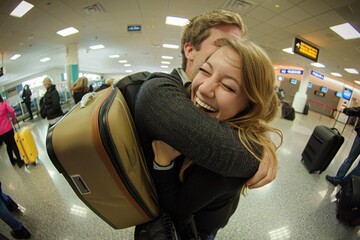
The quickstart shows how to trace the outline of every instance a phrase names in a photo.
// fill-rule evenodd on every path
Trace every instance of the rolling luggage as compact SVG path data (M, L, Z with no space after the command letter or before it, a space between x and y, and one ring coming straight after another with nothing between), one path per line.
M110 87L102 91L85 95L80 103L71 109L62 119L49 129L46 142L48 154L52 162L57 169L65 178L80 199L95 213L115 229L126 228L147 222L157 217L159 213L156 190L146 165L143 153L140 146L133 120L123 96L117 88Z
M302 159L304 162L310 173L317 171L323 172L328 166L336 154L343 143L344 142L344 138L339 132L336 128L330 128L322 125L320 126L316 126L309 140L303 151L302 155Z
M38 150L32 134L30 128L26 127L23 127L16 131L14 137L21 156L24 161L25 165L34 164L35 166L38 156Z
M288 103L284 101L282 101L282 111L281 109L282 116L284 119L291 120L291 121L295 119L295 111L293 107Z
M356 226L360 225L360 176L352 175L342 186L340 190L336 195L336 217L341 221L351 226Z

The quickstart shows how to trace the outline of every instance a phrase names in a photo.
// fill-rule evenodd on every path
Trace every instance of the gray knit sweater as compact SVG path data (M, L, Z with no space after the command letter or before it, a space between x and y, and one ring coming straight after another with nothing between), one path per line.
M170 145L197 164L205 168L227 177L241 177L250 178L257 170L260 162L251 154L246 149L239 140L237 131L225 122L222 122L210 117L205 113L196 108L187 95L181 79L176 69L170 74L154 73L143 83L136 101L135 110L135 121L137 126L140 130L141 134L147 134L150 139L162 140Z

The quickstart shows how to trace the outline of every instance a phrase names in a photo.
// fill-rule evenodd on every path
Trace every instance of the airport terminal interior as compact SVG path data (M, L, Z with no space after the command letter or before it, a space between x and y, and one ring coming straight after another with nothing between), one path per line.
M148 0L27 0L35 6L21 18L11 16L10 11L22 0L0 0L0 51L1 55L0 76L0 92L6 101L14 108L19 121L19 127L29 127L34 138L39 152L36 163L20 168L9 161L5 144L0 145L0 177L3 192L11 196L19 205L19 211L13 214L31 232L33 240L134 240L134 227L123 229L114 229L99 217L80 200L63 176L57 170L47 154L46 139L49 122L39 116L39 101L46 91L42 82L45 77L50 77L59 92L64 113L75 106L69 88L79 77L86 76L94 89L109 79L118 80L129 74L144 71L155 72L171 70L181 66L180 41L182 26L165 23L165 19L174 16L187 20L210 9L223 8L240 13L248 28L248 36L267 51L274 65L276 76L276 86L285 92L284 100L292 104L296 111L294 120L283 119L279 104L279 114L270 124L282 131L285 140L277 152L279 167L276 179L271 183L260 188L248 190L245 196L241 196L238 208L225 227L216 234L216 240L360 240L360 226L350 227L337 219L335 196L341 186L334 186L325 179L326 174L334 176L349 152L356 135L354 118L346 125L347 116L339 112L346 107L359 106L360 33L355 27L360 30L360 0ZM325 171L309 173L302 160L302 153L315 127L320 125L339 129L345 141ZM29 119L20 95L25 84L29 84L32 91L34 119ZM355 38L345 39L330 28L352 22L356 33ZM0 220L0 240L12 239L11 230L4 222ZM59 30L76 27L72 34L60 37ZM305 46L307 50L295 52L300 46ZM359 163L357 158L351 169ZM81 141L81 136L74 136Z
M283 240L287 239L296 240L351 240L360 239L360 227L350 227L339 221L336 217L335 193L339 190L339 186L335 187L325 180L325 174L334 175L342 162L346 158L356 134L353 125L347 125L344 129L344 124L333 119L310 110L307 116L297 112L294 121L286 120L279 115L271 124L275 127L281 129L284 135L284 143L278 151L279 164L279 170L275 181L261 188L248 191L246 197L242 196L237 209L226 227L218 232L216 240ZM32 234L32 239L47 240L53 239L70 240L97 240L104 239L129 240L133 239L134 228L120 229L115 230L96 215L78 198L64 178L56 169L47 155L45 141L48 126L47 121L36 115L32 121L19 122L21 127L28 126L34 135L39 151L39 158L36 165L20 168L11 165L7 155L5 146L0 147L0 173L3 191L11 196L19 204L21 211L14 214L27 227ZM310 174L302 161L301 154L311 134L316 126L321 125L338 128L346 140L326 170L320 174L317 172ZM11 239L10 228L1 221L0 226L1 239Z

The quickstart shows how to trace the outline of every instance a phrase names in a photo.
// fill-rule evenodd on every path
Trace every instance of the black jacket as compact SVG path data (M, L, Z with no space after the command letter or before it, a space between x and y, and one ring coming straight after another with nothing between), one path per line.
M22 98L24 102L31 102L31 97L32 93L30 89L25 90L24 88L22 95Z
M63 114L60 103L60 99L58 91L56 89L55 85L51 85L51 86L47 91L44 96L43 99L45 102L46 115L47 119L53 119L63 115Z
M354 107L350 108L344 108L343 113L349 116L360 117L360 107ZM355 128L355 132L356 130L359 135L360 133L360 121L358 120L356 125Z
M150 139L161 140L172 146L195 163L205 168L227 177L237 177L248 178L254 175L258 168L259 162L246 148L240 141L236 130L229 124L210 117L205 113L199 110L188 97L185 89L179 75L173 72L171 75L158 73L150 75L148 79L142 85L136 100L135 113L135 120L139 136L145 135Z

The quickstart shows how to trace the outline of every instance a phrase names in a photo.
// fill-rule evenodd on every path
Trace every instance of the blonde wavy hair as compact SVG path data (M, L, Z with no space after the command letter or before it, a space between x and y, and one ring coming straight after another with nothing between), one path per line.
M84 77L80 77L74 84L71 89L74 92L88 92L90 89L88 85L88 78Z
M188 43L192 44L195 50L199 51L201 43L210 36L211 32L211 28L218 25L224 24L237 26L241 32L244 37L246 34L247 30L240 15L237 13L222 9L214 9L206 12L189 20L189 23L184 27L181 40L182 67L184 69L185 69L187 61L184 50L184 44Z
M241 75L242 82L240 86L241 92L247 96L249 100L249 104L246 109L233 118L226 120L230 125L237 129L240 142L246 147L248 151L261 161L264 152L267 151L277 164L276 148L279 148L283 141L283 137L282 133L279 129L271 127L269 124L279 114L278 105L278 100L275 89L275 75L274 68L270 59L266 53L261 47L246 39L240 39L236 40L228 39L220 39L215 43L220 47L228 47L237 52L240 57L240 63L236 65L241 69ZM188 160L184 162L180 175L180 180L183 180L183 172L192 162ZM278 145L274 144L268 133L273 133L279 137Z

